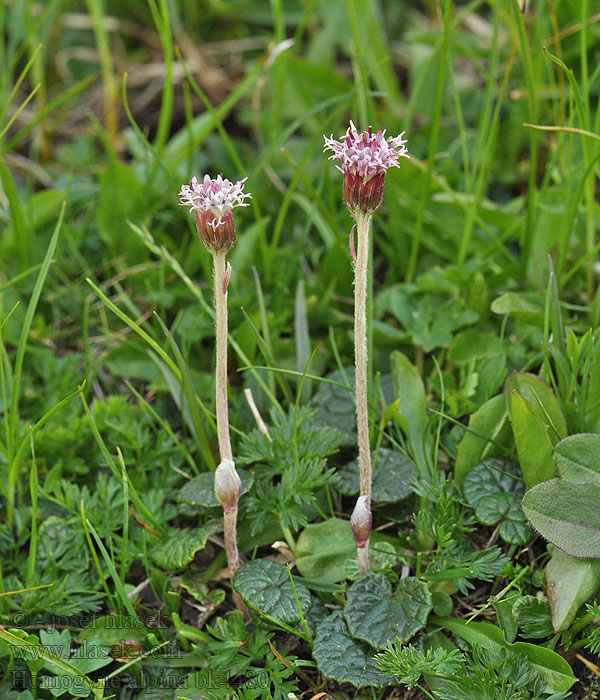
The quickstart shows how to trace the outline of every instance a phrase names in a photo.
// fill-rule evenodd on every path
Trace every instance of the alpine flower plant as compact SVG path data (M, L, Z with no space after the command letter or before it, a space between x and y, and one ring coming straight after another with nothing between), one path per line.
M325 137L324 152L331 151L330 159L338 161L337 168L343 175L343 200L356 225L357 243L355 248L352 231L350 235L350 247L354 261L354 293L355 379L357 426L360 473L360 495L351 520L351 525L357 548L360 571L364 574L370 569L368 547L371 525L371 463L368 417L366 306L367 290L367 274L369 255L369 227L372 216L383 201L384 180L387 169L399 166L400 157L409 157L402 132L399 136L385 138L385 131L379 130L374 134L370 126L367 131L359 132L351 120L346 134L338 140Z
M241 493L241 482L233 460L229 429L227 390L227 337L228 333L227 290L231 274L231 266L225 257L236 241L236 232L232 209L249 205L245 200L252 195L242 190L247 177L234 184L220 175L215 180L205 175L201 184L194 176L188 185L183 185L179 193L181 206L187 206L195 215L197 232L201 241L213 257L216 345L215 395L217 429L220 463L215 472L215 493L224 510L224 537L229 571L232 579L240 564L237 543L237 520L238 504ZM234 594L237 607L245 612L245 607L238 595Z

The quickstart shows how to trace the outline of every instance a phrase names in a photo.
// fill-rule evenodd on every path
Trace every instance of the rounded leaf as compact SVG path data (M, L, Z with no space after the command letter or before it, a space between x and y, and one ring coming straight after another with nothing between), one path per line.
M376 667L374 657L375 651L366 644L351 637L345 622L340 611L335 611L318 626L313 648L313 656L321 673L326 677L342 683L349 682L357 688L368 686L384 688L394 682L393 678L382 675Z
M409 577L401 580L394 593L387 578L382 574L368 573L356 581L349 589L344 615L352 636L367 642L377 649L383 648L389 642L398 639L404 644L418 631L424 627L432 607L431 595L426 583L414 577Z
M294 623L300 621L300 615L297 602L287 568L278 562L267 559L251 561L236 571L233 581L234 588L248 606L265 616L286 623ZM308 615L312 602L309 591L303 584L296 580L294 584L300 607L304 616Z

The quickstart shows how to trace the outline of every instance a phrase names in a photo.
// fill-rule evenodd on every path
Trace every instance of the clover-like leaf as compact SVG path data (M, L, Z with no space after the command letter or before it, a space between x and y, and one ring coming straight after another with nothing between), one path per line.
M178 531L173 533L165 540L159 543L155 548L152 555L155 562L159 566L164 569L170 570L183 568L192 561L196 553L205 548L208 537L218 529L219 525L218 521L210 521L201 527L190 531Z
M299 621L300 617L298 606L287 568L274 560L253 560L236 571L233 581L234 588L248 606L268 618L285 623L294 623ZM302 613L305 617L312 606L312 600L308 589L300 582L295 580L294 585Z
M415 468L409 459L399 451L392 450L385 448L380 448L376 461L373 466L372 479L372 501L378 503L394 503L402 500L412 493L411 483L416 475ZM340 479L338 490L345 495L358 495L360 488L360 471L358 460L353 460L347 464L339 471Z
M342 683L349 682L357 688L368 686L384 688L394 682L393 678L384 675L377 670L374 657L374 650L367 644L352 638L342 615L341 611L335 611L318 626L313 648L313 655L319 669L324 676Z
M220 507L220 504L215 495L214 488L214 472L204 472L188 481L179 491L177 495L177 501L185 503L192 506L211 507ZM248 492L252 485L253 481L253 477L245 470L239 469L237 471L242 483L242 494Z
M398 638L404 644L418 631L423 628L433 607L430 593L426 583L414 577L402 579L394 592L387 578L382 574L368 573L355 582L349 589L344 615L352 636L367 642L377 649L381 649L389 642Z

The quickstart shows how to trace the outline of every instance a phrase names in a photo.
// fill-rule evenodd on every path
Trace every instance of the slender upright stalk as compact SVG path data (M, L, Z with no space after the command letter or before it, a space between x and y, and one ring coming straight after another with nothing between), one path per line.
M215 384L217 433L220 456L221 460L226 459L232 460L232 454L229 430L227 391L227 345L228 325L227 302L227 288L230 272L230 267L226 260L226 250L212 251L213 260L215 307L216 339L216 369Z
M360 211L356 213L357 239L354 287L355 340L355 384L357 425L360 472L360 496L366 496L369 504L371 496L371 464L368 415L367 342L366 304L367 296L367 279L369 252L369 230L371 215Z
M189 207L195 215L197 232L201 241L213 257L216 345L215 395L218 442L220 461L214 476L214 486L215 494L223 509L225 547L231 580L241 564L237 544L237 522L238 504L241 494L241 482L233 461L229 430L227 390L227 343L228 335L227 290L232 268L226 259L227 253L235 243L236 237L235 224L232 213L233 207L248 206L244 199L251 197L250 193L243 193L243 186L246 179L233 183L219 175L216 179L211 179L209 175L205 175L201 184L194 176L188 185L182 185L180 192L180 205ZM234 591L233 596L237 608L247 616L248 611L238 594Z
M368 352L366 307L368 288L368 269L370 253L369 228L372 216L382 203L385 173L389 167L397 167L400 157L409 157L403 137L404 132L398 136L385 138L385 131L378 131L374 134L371 127L360 134L351 120L350 125L344 136L338 140L325 137L324 151L333 151L331 159L338 160L340 165L336 166L343 174L343 200L356 223L358 241L355 254L351 233L350 245L352 254L355 259L354 273L355 359L355 386L360 475L360 495L355 506L350 522L357 549L358 558L361 575L369 571L369 539L372 525L371 504L371 463L368 412Z

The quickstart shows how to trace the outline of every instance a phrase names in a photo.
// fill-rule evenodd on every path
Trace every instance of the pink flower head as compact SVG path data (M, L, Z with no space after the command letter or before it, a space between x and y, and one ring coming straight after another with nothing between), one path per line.
M383 189L385 173L389 167L399 167L399 157L409 157L405 144L406 140L401 139L405 132L396 137L385 138L385 130L373 134L371 127L360 134L351 120L350 125L344 137L339 140L325 137L324 151L330 150L334 153L329 158L338 160L341 164L335 166L344 174L343 195L344 201L352 214L358 211L372 214L380 205L383 198Z
M209 175L205 175L201 185L194 176L188 185L182 185L179 195L181 206L188 206L195 214L198 233L201 240L208 248L215 250L230 249L235 242L235 226L232 213L233 208L237 206L249 206L244 198L250 198L252 194L243 192L243 186L247 178L233 184L219 174L216 179L211 179Z

